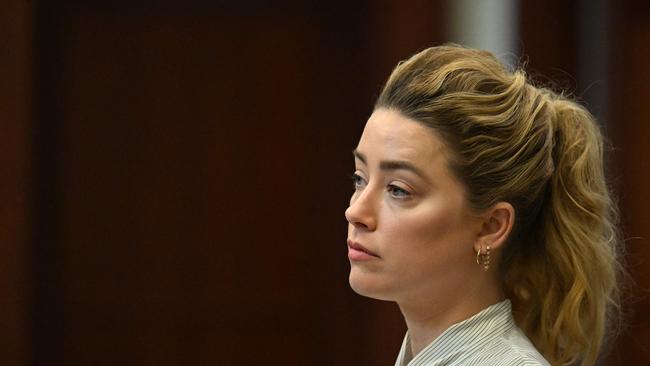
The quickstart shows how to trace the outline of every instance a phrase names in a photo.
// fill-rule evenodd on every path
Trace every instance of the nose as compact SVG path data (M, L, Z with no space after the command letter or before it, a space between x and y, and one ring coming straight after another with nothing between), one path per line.
M372 231L376 229L377 220L376 215L376 204L372 193L369 186L362 191L355 193L350 201L350 205L345 212L345 216L348 222L357 228Z

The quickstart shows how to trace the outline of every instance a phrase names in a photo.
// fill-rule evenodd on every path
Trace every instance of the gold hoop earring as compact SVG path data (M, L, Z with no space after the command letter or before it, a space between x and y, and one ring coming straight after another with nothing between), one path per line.
M490 259L491 249L489 245L486 246L486 251L483 255L482 251L483 249L481 244L478 250L477 249L476 262L477 264L483 266L484 271L488 271L490 264Z

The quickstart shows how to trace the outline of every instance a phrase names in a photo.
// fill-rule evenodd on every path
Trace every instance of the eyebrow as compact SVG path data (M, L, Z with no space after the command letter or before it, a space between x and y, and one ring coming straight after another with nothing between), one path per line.
M387 161L380 161L380 169L385 171L404 170L410 171L414 173L424 179L428 179L425 173L421 170L409 162L405 161L397 160L391 160ZM354 157L358 159L365 164L367 164L366 156L355 149L352 152Z

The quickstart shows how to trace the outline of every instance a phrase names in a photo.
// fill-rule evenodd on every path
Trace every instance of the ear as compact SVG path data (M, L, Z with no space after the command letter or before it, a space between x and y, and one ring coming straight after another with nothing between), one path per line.
M484 250L486 245L489 245L491 249L497 249L502 247L506 242L513 227L515 218L515 211L513 206L507 202L498 202L489 209L483 216L483 220L477 241L475 244L475 250L479 250L482 244Z

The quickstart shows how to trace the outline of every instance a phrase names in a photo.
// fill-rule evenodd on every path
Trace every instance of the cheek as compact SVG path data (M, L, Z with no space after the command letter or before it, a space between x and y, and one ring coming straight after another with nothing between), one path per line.
M451 259L455 256L456 252L460 253L467 243L469 230L460 210L454 205L447 201L433 201L423 205L409 212L403 213L401 219L396 219L386 227L385 235L397 251L396 255L409 257L409 261L416 257L428 260L432 258L442 261Z

